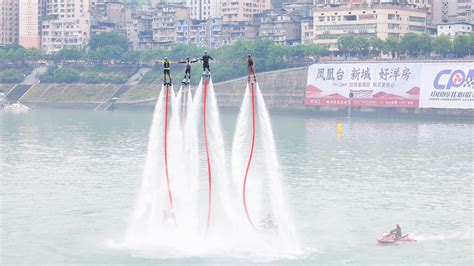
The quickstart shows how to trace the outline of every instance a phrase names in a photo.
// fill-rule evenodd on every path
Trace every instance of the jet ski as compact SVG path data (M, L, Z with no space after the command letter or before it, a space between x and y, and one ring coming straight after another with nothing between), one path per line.
M398 239L397 240L394 234L385 234L378 238L377 241L381 244L403 243L405 243L417 242L417 240L413 239L408 237L408 234L404 235Z

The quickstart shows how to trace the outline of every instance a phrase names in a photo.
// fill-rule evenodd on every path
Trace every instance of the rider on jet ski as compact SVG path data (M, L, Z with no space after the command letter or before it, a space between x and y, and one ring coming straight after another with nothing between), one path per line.
M401 228L399 224L396 224L396 228L390 231L390 234L393 234L397 240L401 238L402 236Z

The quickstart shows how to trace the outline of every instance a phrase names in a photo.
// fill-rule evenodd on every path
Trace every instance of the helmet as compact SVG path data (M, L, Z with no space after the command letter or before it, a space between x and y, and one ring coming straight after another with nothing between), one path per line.
M207 54L208 52L209 51L204 51L204 54Z
M165 56L164 60L168 60L167 56L166 58Z
M185 59L189 60L191 58L188 57Z
M251 54L248 54L248 57L251 57Z

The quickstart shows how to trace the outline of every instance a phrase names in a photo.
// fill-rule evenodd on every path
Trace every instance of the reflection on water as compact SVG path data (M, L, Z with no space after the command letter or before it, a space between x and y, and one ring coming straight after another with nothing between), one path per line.
M284 174L289 203L296 219L297 229L304 245L309 250L319 250L306 256L288 259L289 263L374 263L385 264L388 258L391 263L434 263L467 264L472 262L472 252L473 124L464 122L366 118L334 118L273 114L272 121L279 158ZM195 263L215 262L225 263L240 262L226 256L159 260L148 259L124 250L111 249L110 244L123 238L143 168L152 113L104 113L85 111L35 111L23 114L0 113L0 148L2 152L0 185L1 201L1 263L151 263L162 262ZM395 223L400 223L404 231L420 241L416 244L389 246L376 245L376 238L393 227ZM223 113L222 118L227 157L229 156L236 117L236 113ZM336 125L339 121L343 124L342 137L336 135Z

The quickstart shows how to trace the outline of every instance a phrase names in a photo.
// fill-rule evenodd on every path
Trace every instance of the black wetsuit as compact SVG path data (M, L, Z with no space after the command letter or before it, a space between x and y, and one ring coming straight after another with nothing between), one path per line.
M170 62L168 61L163 61L164 78L164 81L166 81L166 76L167 74L170 80L171 83L170 68Z
M203 72L207 71L205 70L207 69L210 73L209 59L212 60L214 60L211 56L207 55L203 55L203 56L200 60L204 61L203 62Z
M398 227L390 231L391 234L394 234L396 239L397 239L401 238L402 234L401 229L402 228Z

